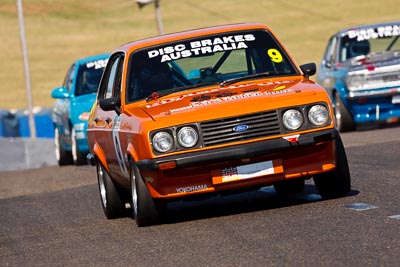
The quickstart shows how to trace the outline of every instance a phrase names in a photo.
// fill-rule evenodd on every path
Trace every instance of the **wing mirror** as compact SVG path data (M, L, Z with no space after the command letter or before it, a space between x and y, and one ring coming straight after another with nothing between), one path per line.
M67 88L63 87L58 87L52 90L51 97L57 99L65 99L70 97L70 94Z
M323 62L325 67L329 69L332 68L332 63L329 61L325 61Z
M119 97L111 97L113 98L108 98L99 100L99 104L102 110L103 109L105 111L109 111L113 110L117 112L119 116L120 112L120 110L121 102Z
M301 65L300 68L302 70L303 74L306 78L308 78L316 73L316 64L314 63L306 63L308 64Z

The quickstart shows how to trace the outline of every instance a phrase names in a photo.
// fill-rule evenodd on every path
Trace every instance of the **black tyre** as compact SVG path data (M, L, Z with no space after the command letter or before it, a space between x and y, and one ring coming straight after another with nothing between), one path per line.
M55 145L55 155L59 166L63 166L72 164L73 162L71 152L65 150L62 144L62 140L58 129L56 125L55 127L54 137Z
M349 111L344 106L339 94L337 92L335 95L336 104L335 102L334 113L336 122L336 126L339 132L352 131L355 129L355 125L352 117Z
M126 214L125 203L122 196L116 187L114 183L109 175L100 162L97 162L97 173L98 183L101 201L104 213L107 218L110 219L121 217Z
M275 183L274 184L274 188L276 192L280 195L290 195L302 192L304 189L305 180L301 178L299 179L294 179L286 180Z
M144 181L143 180L137 167L131 162L130 170L131 182L131 205L134 219L139 227L152 225L156 224L160 222L162 213L165 209L165 203L156 200L152 198Z
M347 158L341 138L339 134L338 134L335 141L335 148L336 166L336 170L316 175L313 177L317 189L322 198L327 199L342 197L348 194L351 188L351 181Z
M75 129L72 129L71 136L72 155L72 159L75 165L83 165L87 163L86 158L86 154L81 152L79 150L76 138L76 134Z

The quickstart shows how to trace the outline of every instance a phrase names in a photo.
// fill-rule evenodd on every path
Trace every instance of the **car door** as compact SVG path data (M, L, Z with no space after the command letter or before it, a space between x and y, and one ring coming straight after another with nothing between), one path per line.
M75 83L76 70L77 68L76 64L72 64L67 73L63 83L62 87L66 88L69 93L69 97L57 100L58 101L56 110L57 118L60 128L60 133L62 137L65 144L70 145L71 143L70 135L71 133L70 117L71 103L71 96L72 88Z
M95 108L94 124L95 132L95 138L98 144L104 152L109 168L110 174L117 180L127 176L128 172L123 159L121 147L119 140L119 127L121 118L120 113L116 109L112 110L104 110L99 103L100 103L104 100L120 99L121 91L122 69L123 69L124 55L123 53L116 53L110 57L109 62L106 68L99 88L98 99L98 103Z
M338 37L334 34L329 40L322 60L319 69L317 77L317 82L325 88L330 96L332 95L332 89L334 86L334 79L337 61L337 53Z

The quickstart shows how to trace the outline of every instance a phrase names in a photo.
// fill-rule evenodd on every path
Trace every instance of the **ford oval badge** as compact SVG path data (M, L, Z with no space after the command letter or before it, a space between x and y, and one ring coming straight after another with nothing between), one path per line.
M240 125L238 125L234 127L233 126L233 131L238 132L246 131L249 127L248 125L244 124Z

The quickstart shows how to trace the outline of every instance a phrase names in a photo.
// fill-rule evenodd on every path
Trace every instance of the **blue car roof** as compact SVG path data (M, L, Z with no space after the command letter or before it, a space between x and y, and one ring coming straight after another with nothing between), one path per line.
M400 32L400 21L395 21L391 22L388 22L372 24L368 24L356 26L351 27L340 30L336 35L342 36L344 35L351 30L360 30L365 29L382 27L389 26L398 26Z
M86 64L88 62L99 60L106 59L111 55L108 53L103 54L95 55L79 59L74 62L79 65Z

